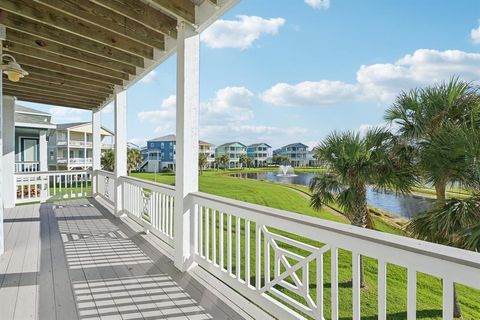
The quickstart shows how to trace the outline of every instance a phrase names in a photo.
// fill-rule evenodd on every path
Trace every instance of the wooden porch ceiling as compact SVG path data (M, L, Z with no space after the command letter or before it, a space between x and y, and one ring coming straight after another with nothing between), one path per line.
M3 86L4 94L16 96L20 100L85 109L101 108L111 100L116 86L127 87L138 80L176 50L177 24L182 21L203 29L239 0L235 0L103 0L0 0L0 24L7 26L6 39L3 43L4 53L11 54L24 69L29 72L28 76L15 83L9 81L4 77Z

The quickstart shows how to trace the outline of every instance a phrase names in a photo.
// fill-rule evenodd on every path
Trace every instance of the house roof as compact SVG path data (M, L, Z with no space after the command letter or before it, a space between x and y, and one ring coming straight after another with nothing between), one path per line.
M58 124L56 126L57 130L68 130L84 132L92 132L92 123L90 122L76 122L72 123L68 123ZM101 128L102 130L101 134L104 135L113 135L115 134L111 131L102 126Z
M20 113L32 114L39 115L47 116L51 116L51 114L49 113L38 110L20 105L16 104L15 105L15 112Z
M307 147L308 149L308 146L302 143L298 142L296 143L292 143L284 146L281 148L286 148L290 147L299 146Z
M270 148L272 147L266 143L254 143L256 144L252 144L247 147L254 147L252 148L264 145Z
M3 93L25 101L90 110L101 109L111 102L117 87L128 88L139 81L177 51L177 37L183 28L193 27L195 31L200 33L236 4L238 0L207 1L189 0L161 1L154 0L76 1L48 1L2 0L0 4L0 24L6 27L6 38L4 42L4 52L13 55L17 61L29 74L16 83L5 81L3 85Z
M55 129L55 125L53 124L45 118L44 120L34 117L31 116L27 114L19 113L15 113L15 124L16 126L25 127L29 127L33 126L39 128ZM46 120L48 121L43 121Z
M171 134L149 140L146 142L172 142L170 141L176 142L176 135L174 134ZM212 146L213 144L210 143L202 140L199 140L199 144Z
M240 142L234 141L235 142L231 142L225 143L217 147L221 147L228 146L234 144L239 144L245 147L246 147L246 145Z

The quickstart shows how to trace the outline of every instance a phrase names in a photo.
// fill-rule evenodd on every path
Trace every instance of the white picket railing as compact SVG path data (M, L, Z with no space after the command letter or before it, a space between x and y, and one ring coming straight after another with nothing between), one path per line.
M110 172L102 170L97 170L94 172L95 178L96 188L96 192L102 199L106 201L112 205L114 205L115 199L115 183L116 179L114 174Z
M230 286L275 316L281 319L306 318L322 319L326 316L337 320L339 316L339 278L340 254L343 260L347 253L352 272L352 305L351 316L355 319L361 319L360 256L376 259L378 270L378 319L386 319L387 309L387 264L407 268L407 319L415 319L416 310L417 276L418 272L443 279L443 319L453 319L453 288L455 283L480 290L480 254L352 226L219 197L203 193L193 193L192 198L195 226L192 231L196 241L194 256L197 263ZM330 279L330 314L325 316L324 303L327 298L324 292L326 274Z
M40 163L35 161L33 162L16 162L15 165L15 171L16 173L31 172L38 172L40 169Z
M46 172L18 173L15 174L15 203L21 203L41 201L46 201L52 199L69 198L82 197L91 195L91 180L92 176L90 171L50 171Z
M120 180L122 184L123 196L123 211L131 218L144 226L146 232L151 232L168 244L173 249L173 235L174 203L174 187L170 186L146 181L130 177L122 177Z

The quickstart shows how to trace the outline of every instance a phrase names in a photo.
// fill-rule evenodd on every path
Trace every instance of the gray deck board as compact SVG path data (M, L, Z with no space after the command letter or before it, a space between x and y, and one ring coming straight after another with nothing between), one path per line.
M1 319L169 319L238 319L238 314L204 287L187 273L180 273L169 258L162 254L151 241L146 241L146 236L111 214L92 199L80 199L53 203L27 205L5 210L5 252L0 258L0 301Z

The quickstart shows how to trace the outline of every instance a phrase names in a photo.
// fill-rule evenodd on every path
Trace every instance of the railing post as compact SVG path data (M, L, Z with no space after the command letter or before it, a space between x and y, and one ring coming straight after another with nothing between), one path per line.
M92 172L93 170L92 179L92 192L94 196L98 193L98 174L95 173L96 171L101 169L101 111L95 108L92 112L92 158L93 156L92 163Z
M2 193L3 195L3 208L13 208L15 205L15 188L13 187L15 184L15 178L14 174L15 170L15 119L14 121L15 98L10 96L3 96L2 125L2 141L3 145L2 152L2 176L1 176L3 187Z
M4 185L3 178L0 181L0 255L2 255L4 251L4 240L3 217L3 210L4 206L3 201L4 194L3 189L3 183ZM0 150L3 150L3 124L2 126L3 118L3 75L0 79ZM3 46L3 40L6 40L6 28L4 25L0 25L0 57L2 56ZM3 161L3 151L0 155L0 163L4 162ZM0 176L2 176L3 172L2 166L0 166Z
M176 179L174 225L175 266L182 271L187 270L193 263L193 252L191 248L195 248L195 239L193 230L195 230L194 205L189 194L198 191L198 123L199 101L199 34L192 26L184 22L180 22L178 26L177 47L177 69L176 144Z
M47 134L47 130L41 130L39 136L39 171L43 172L48 171L48 151ZM30 170L34 172L33 168L34 164L30 164Z
M123 196L122 183L120 177L127 175L127 135L126 131L127 123L127 94L126 90L122 88L118 88L115 93L114 101L115 109L115 190L114 194L115 204L115 213L118 217L123 215Z

